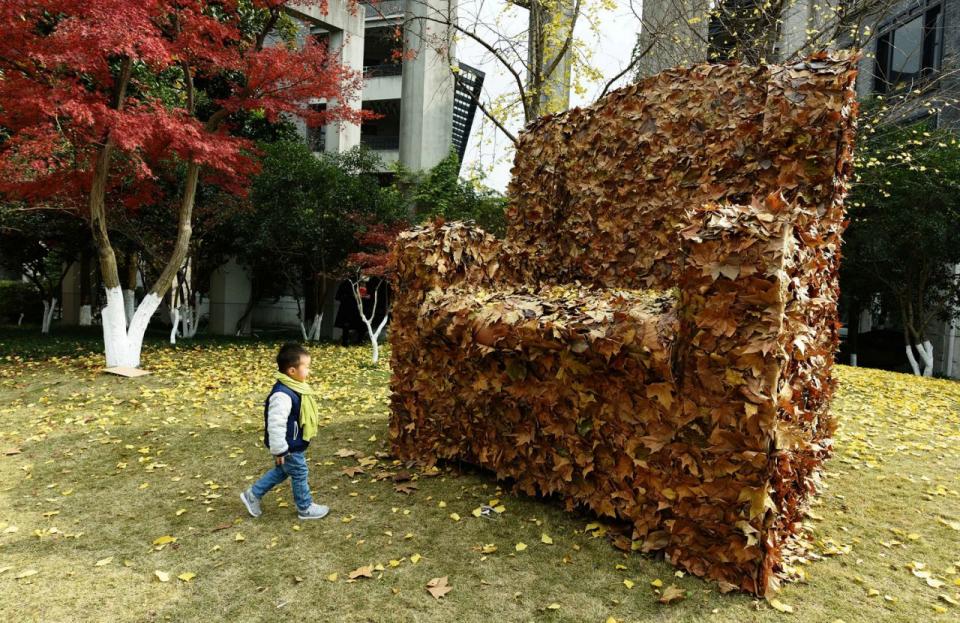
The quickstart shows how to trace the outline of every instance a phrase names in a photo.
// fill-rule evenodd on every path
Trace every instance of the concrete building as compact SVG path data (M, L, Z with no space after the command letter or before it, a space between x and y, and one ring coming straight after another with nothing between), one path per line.
M850 0L788 0L781 29L773 35L773 62L811 51L822 44L811 40L810 34L836 23L839 15L853 7L861 11L860 34L865 36L856 88L861 99L906 87L920 93L913 106L903 108L903 121L913 121L928 117L933 126L957 129L960 124L960 54L960 0L877 0L873 3L854 3ZM638 50L648 52L639 65L638 76L651 75L674 65L725 59L734 43L728 28L720 20L703 18L714 4L711 0L643 0L644 29L638 38ZM934 347L934 374L960 379L960 332L953 324L937 322L926 331ZM855 44L852 33L844 31L831 46L848 49ZM727 6L751 10L757 0L728 0ZM866 312L861 322L861 332L870 331L873 319ZM932 115L923 102L933 102L935 111ZM750 35L749 26L737 36Z
M453 70L454 49L451 41L448 54L438 54L435 44L447 34L433 21L411 19L421 15L456 15L456 0L382 0L374 5L364 3L352 13L345 0L330 0L327 14L310 5L294 5L286 11L299 25L298 39L304 44L308 38L323 39L332 50L339 50L341 63L365 75L361 97L348 104L380 113L383 117L361 124L335 123L319 128L307 128L301 119L293 119L303 138L316 153L345 151L362 144L375 151L384 163L383 182L390 180L389 166L397 161L412 172L432 168L455 149L463 159L485 74L459 61ZM248 304L251 284L245 268L232 259L212 273L208 296L201 303L199 313L209 319L208 332L233 336ZM247 332L252 327L298 328L300 321L297 302L291 295L276 301L263 301L256 306L241 331ZM79 274L76 264L64 281L62 322L75 325L79 320ZM330 289L324 308L320 336L338 338L333 327L337 306L334 287ZM318 99L312 106L323 107L330 103ZM167 315L161 310L155 320ZM403 37L395 36L399 28Z

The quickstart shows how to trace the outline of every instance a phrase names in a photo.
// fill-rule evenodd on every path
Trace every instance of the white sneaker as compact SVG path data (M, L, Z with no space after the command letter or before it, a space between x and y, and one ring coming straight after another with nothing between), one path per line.
M240 498L251 516L256 517L261 516L262 512L260 501L252 492L250 488L240 494Z
M329 508L324 505L319 505L314 502L311 506L304 510L298 510L298 518L302 520L315 519L320 519L326 516L329 512Z

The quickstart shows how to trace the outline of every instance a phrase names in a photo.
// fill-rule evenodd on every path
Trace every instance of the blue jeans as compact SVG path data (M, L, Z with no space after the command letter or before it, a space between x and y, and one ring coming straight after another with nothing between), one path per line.
M313 502L308 483L308 469L303 452L293 452L286 455L282 465L276 466L261 477L251 488L253 494L261 498L271 489L281 483L288 477L290 478L294 500L298 510L303 511L310 507Z

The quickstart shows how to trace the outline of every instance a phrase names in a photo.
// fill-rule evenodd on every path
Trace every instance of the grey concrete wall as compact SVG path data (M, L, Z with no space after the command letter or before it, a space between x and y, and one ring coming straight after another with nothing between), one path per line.
M404 58L403 68L400 147L399 158L404 167L416 171L432 168L448 155L452 140L452 116L455 84L448 55L436 50L437 41L451 36L446 26L419 18L440 16L448 17L457 15L455 3L449 0L409 0L406 5L407 26L404 31L404 48L416 52L415 58ZM449 57L456 58L452 48Z

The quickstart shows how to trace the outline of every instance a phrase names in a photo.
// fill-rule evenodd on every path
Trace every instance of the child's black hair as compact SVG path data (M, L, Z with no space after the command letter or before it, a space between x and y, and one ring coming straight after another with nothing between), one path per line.
M289 342L282 345L277 355L277 365L280 372L285 373L291 367L298 367L301 357L310 355L305 348L299 344L294 342Z

